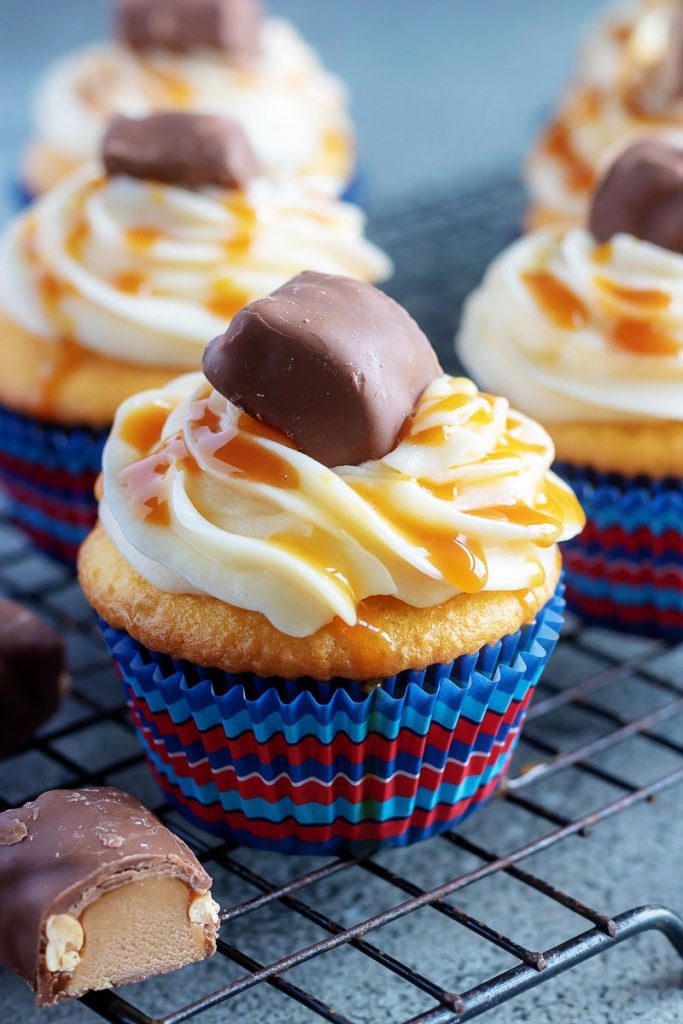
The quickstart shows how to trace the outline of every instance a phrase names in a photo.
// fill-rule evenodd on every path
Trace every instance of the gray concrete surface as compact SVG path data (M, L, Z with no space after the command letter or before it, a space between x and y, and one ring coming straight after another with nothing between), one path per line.
M591 0L272 0L272 8L291 14L322 51L328 64L347 77L353 92L364 164L372 184L372 207L439 186L458 185L518 163L535 124L566 77L580 26L599 4ZM572 839L525 865L606 912L615 913L643 903L659 901L683 912L680 853L683 848L682 792L680 788L599 827L590 840ZM496 1024L673 1024L683 1023L683 966L662 938L649 934L484 1017ZM107 18L106 0L0 0L0 174L10 173L26 131L26 95L38 69L47 58L102 31ZM387 975L351 949L293 971L290 979L319 993L361 1024L389 1024L425 1010L431 1003L401 982L387 986ZM469 934L447 925L430 909L412 916L407 930L393 925L372 938L448 987L471 985L511 965L510 959ZM461 894L457 904L535 946L549 946L585 929L585 923L500 877ZM270 988L261 988L197 1018L207 1024L310 1024L317 1019ZM349 924L396 900L396 892L354 871L315 889L313 898ZM152 981L135 994L136 1001L158 1014L240 973L217 960L182 974L174 986ZM226 935L264 962L290 951L286 912L276 907L226 928ZM37 1013L23 984L0 971L0 1022L91 1024L96 1018L80 1004ZM466 859L439 840L382 858L395 869L427 886L466 868ZM511 849L526 838L533 824L521 813L515 826L501 805L494 805L466 828L477 841ZM542 796L563 810L615 797L615 792L585 791L580 777L570 775ZM283 876L303 867L280 857L247 855L257 870ZM634 744L629 761L636 782L664 770ZM148 775L142 771L112 781L154 800ZM611 697L637 702L647 684L636 679ZM661 665L661 672L683 684L681 658ZM559 681L568 685L576 669L558 660L553 668ZM234 880L223 894L233 902L243 895ZM558 738L573 724L555 723ZM320 937L311 925L309 942Z

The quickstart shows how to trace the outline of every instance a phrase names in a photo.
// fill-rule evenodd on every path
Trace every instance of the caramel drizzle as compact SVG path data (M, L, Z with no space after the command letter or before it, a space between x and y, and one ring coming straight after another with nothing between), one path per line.
M569 127L565 120L558 119L549 126L544 137L543 147L546 152L565 166L567 183L574 192L587 192L592 188L595 181L595 171L578 153L573 144Z
M663 331L652 319L652 314L666 310L671 306L671 298L666 292L656 289L635 289L622 286L601 275L596 275L594 282L603 294L607 310L612 314L608 329L608 336L616 347L633 354L656 356L676 356L683 347L680 341ZM555 325L564 330L582 330L589 322L589 312L583 301L548 270L522 273L522 279L542 310ZM612 248L608 242L595 248L593 255L597 263L606 263L611 258ZM619 303L634 307L634 316L615 316Z
M163 236L163 232L155 226L151 225L141 225L136 227L132 227L125 229L125 236L130 249L137 254L146 254L154 247Z
M522 273L522 279L538 304L544 312L555 325L565 330L578 330L583 328L587 325L589 318L588 311L582 300L562 282L549 271L534 271Z
M489 575L483 544L476 539L411 517L381 485L353 480L347 485L413 547L422 551L444 582L459 591L473 593L485 588ZM208 397L199 400L191 424L201 442L202 435L209 435L203 442L207 455L221 463L230 477L285 490L300 486L299 472L282 455L259 442L271 441L292 449L292 442L272 428L241 412L232 433L223 429L221 417L210 408ZM171 406L159 399L143 409L133 410L121 425L121 438L141 452L150 451L144 476L138 478L135 488L144 495L153 490L154 496L136 504L145 521L155 525L167 525L171 515L153 477L164 479L170 466L177 465L191 473L199 471L180 433L159 443ZM536 531L541 536L535 542L538 547L550 547L562 536L565 522L580 519L580 512L574 496L550 477L533 506L520 503L505 506L497 505L470 511L473 517L502 521ZM268 542L310 565L314 570L332 579L344 594L354 601L355 585L340 567L344 562L344 546L339 537L315 526L307 535L284 532L271 537ZM468 420L493 418L492 400L483 395L455 393L422 405L412 420L406 443L424 444L420 421L438 411L444 413L472 407ZM516 436L522 423L510 415L505 432L491 458L491 462L514 455L545 454L545 446L529 443ZM437 499L452 501L455 489L454 483L437 484L427 479L415 481ZM531 555L533 575L539 579L543 572L538 556ZM132 482L129 478L129 497L135 505ZM367 622L360 625L372 633L373 627Z

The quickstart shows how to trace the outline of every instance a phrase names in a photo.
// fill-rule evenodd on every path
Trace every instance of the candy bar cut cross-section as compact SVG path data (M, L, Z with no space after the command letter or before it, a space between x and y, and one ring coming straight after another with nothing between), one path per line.
M177 969L215 952L219 909L210 896L211 879L190 849L134 798L113 788L50 791L22 807L0 813L0 960L28 982L35 992L38 1005L46 1005L93 990L105 989Z

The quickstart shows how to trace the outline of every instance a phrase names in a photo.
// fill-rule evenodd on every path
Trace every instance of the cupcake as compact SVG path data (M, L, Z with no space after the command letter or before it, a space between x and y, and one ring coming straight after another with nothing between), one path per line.
M608 21L598 33L584 54L578 79L565 96L555 116L535 144L527 162L526 176L530 199L526 222L530 229L556 224L565 227L585 224L593 188L612 147L625 145L642 135L668 133L674 143L683 141L683 11L671 0L657 0L639 5Z
M303 268L352 275L362 280L382 280L391 270L387 257L363 238L364 216L353 206L263 174L238 124L210 116L170 113L137 120L115 117L105 138L102 162L81 168L8 227L0 239L0 321L0 476L11 499L13 515L45 550L70 562L97 517L92 486L100 467L102 447L119 403L139 390L161 386L180 372L199 369L206 338L218 333L243 304L267 294Z
M283 851L338 854L406 844L447 829L489 799L508 768L536 682L556 641L562 612L558 542L576 534L583 517L572 491L549 470L554 448L544 429L467 380L444 375L425 336L402 308L369 284L308 272L240 312L205 352L204 371L132 398L121 407L105 450L99 524L80 550L79 575L123 680L133 720L155 776L169 799L197 823L235 841Z
M564 230L541 229L515 243L493 262L481 286L468 301L457 346L462 363L484 387L503 390L523 411L539 419L552 435L560 462L558 470L576 490L589 518L586 531L566 548L567 595L570 605L587 618L609 625L677 638L683 637L683 484L683 152L651 138L629 146L606 171L593 197L588 227Z
M671 0L632 0L626 3L615 4L606 14L602 13L590 28L579 55L577 83L607 89L612 88L618 80L651 62L658 49L662 47L662 32L666 30L666 17L675 5Z
M117 112L137 117L161 110L177 110L228 116L243 126L261 164L272 174L304 178L317 189L336 196L345 190L354 174L355 146L344 87L323 69L317 57L288 21L265 18L258 0L115 0L116 41L89 46L64 57L45 73L37 88L33 105L33 137L23 161L22 181L30 195L42 193L78 167L96 157L109 118Z

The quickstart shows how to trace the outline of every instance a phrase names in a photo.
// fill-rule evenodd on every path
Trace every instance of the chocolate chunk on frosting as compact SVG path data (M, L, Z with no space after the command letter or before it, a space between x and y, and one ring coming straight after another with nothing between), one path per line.
M233 319L226 333L213 341L204 353L203 370L216 390L251 415L285 434L305 453L328 467L357 464L384 457L395 447L401 429L428 384L442 373L429 341L407 312L392 299L372 286L345 277L304 272L270 295L245 307Z
M102 144L102 159L108 176L125 175L192 189L210 186L232 189L243 188L259 171L259 165L244 130L237 122L217 116L175 112L161 112L139 119L118 115L111 119Z
M0 758L8 756L34 735L37 730L54 715L59 706L67 684L64 645L59 635L27 607L5 599L0 599Z
M683 253L683 151L659 139L645 138L634 143L617 155L602 175L593 197L589 218L589 229L599 242L607 241L618 233L626 233L674 252Z
M261 53L262 45L263 11L259 0L118 0L117 13L117 28L119 37L131 47L138 50L156 49L185 52L203 48L215 49L236 57L254 57Z
M214 953L219 910L210 897L211 880L191 850L133 797L111 787L81 790L56 790L44 793L36 801L0 814L0 885L0 960L28 982L42 1006L89 991L133 981L152 974L174 969Z

